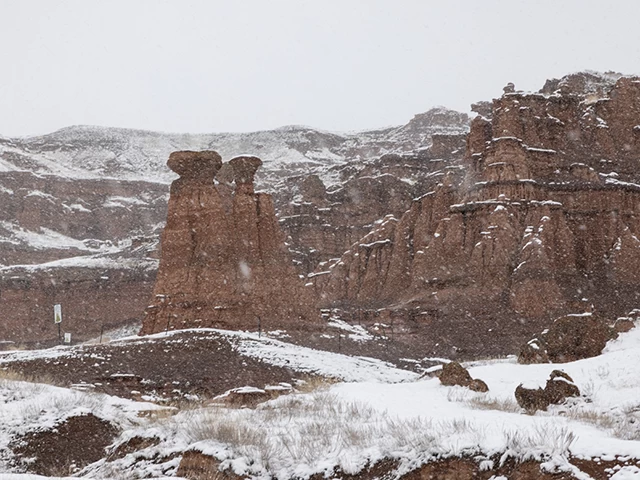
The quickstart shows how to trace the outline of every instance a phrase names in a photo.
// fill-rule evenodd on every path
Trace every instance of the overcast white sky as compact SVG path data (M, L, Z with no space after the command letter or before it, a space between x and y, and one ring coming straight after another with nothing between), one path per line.
M258 0L254 1L176 0L0 0L0 134L10 136L46 133L68 125L87 124L179 132L251 131L298 123L336 131L355 130L406 123L413 115L438 104L468 112L470 102L499 96L508 81L525 90L538 90L546 79L585 69L640 73L640 1L604 0L466 0Z

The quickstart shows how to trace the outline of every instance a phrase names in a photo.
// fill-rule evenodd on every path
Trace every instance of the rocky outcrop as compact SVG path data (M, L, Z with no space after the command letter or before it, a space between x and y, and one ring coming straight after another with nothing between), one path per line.
M465 176L446 175L431 192L417 200L401 218L387 218L341 257L313 280L326 305L361 310L385 309L403 317L404 323L429 325L428 331L443 337L445 325L460 325L456 342L485 351L488 343L495 353L514 353L520 340L550 325L554 317L583 312L593 304L596 311L614 318L631 309L640 299L640 183L640 175L634 166L640 157L640 78L609 75L593 78L579 75L559 80L554 90L530 94L510 88L492 104L490 118L479 116L472 121L464 161ZM499 338L493 333L498 325L510 329L508 337ZM466 322L478 328L464 336Z
M167 164L181 177L172 183L166 226L162 236L160 265L154 290L154 299L146 312L141 333L148 334L166 330L199 327L269 329L285 326L291 328L302 327L318 318L314 298L298 277L287 254L270 195L254 192L254 174L262 163L259 158L248 156L236 157L229 162L235 184L233 193L224 184L214 185L214 178L222 166L222 160L216 152L184 152L172 153Z
M564 363L592 357L600 355L607 342L617 335L615 329L609 326L605 321L590 313L575 315L566 315L555 320L551 327L522 346L518 358L519 363L529 364L534 363Z
M553 370L544 388L531 389L523 387L521 383L516 389L514 394L518 405L529 413L534 413L538 410L546 410L550 405L563 403L567 398L580 396L580 390L575 384L570 376L564 372L559 370Z
M457 362L451 362L444 364L438 376L439 379L442 384L448 386L459 386L466 387L474 391L481 392L487 392L489 389L485 382L479 379L473 379L467 369L465 368Z
M312 272L318 264L340 256L353 243L367 233L375 221L390 213L400 217L414 198L426 190L446 160L424 156L424 148L437 143L446 157L446 145L458 146L468 127L467 115L439 108L418 116L406 125L355 134L324 133L308 127L289 127L245 134L176 135L134 130L96 127L71 127L43 136L13 139L0 137L0 291L5 317L0 329L0 341L56 341L57 332L49 318L53 302L63 304L74 340L100 334L101 326L136 321L134 314L146 306L153 287L155 268L147 269L158 254L152 249L134 266L129 253L139 237L147 238L157 245L167 214L168 185L176 176L163 162L173 150L214 148L230 158L244 151L259 151L263 162L257 185L271 194L288 246L300 274ZM219 191L233 189L233 171L227 162L216 176ZM71 257L76 264L95 263L94 255L107 255L110 270L57 263ZM27 273L21 266L47 264Z
M111 250L137 236L158 236L159 230L158 225L166 218L167 186L148 182L118 181L110 179L83 179L42 176L25 171L15 172L0 172L0 267L16 265L33 265L76 256L100 253Z
M552 404L559 404L569 397L575 397L580 396L580 391L570 376L564 372L559 370L555 370L551 372L550 377L546 382L545 389Z
M447 176L463 177L460 163L464 154L464 134L433 134L431 145L414 154L397 155L389 154L367 164L355 173L353 163L334 173L345 177L339 188L327 188L318 176L312 175L299 181L299 186L289 192L294 195L288 202L280 198L278 205L281 225L290 240L292 253L302 272L309 273L317 269L326 270L327 265L339 257L365 235L388 214L398 218L411 206L413 200L436 187ZM278 196L282 197L283 193L279 191Z

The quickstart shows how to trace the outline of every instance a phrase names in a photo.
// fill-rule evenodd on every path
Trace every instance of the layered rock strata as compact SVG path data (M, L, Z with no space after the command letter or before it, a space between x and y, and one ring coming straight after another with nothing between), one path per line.
M492 103L491 118L477 116L472 123L465 156L466 177L461 182L448 175L434 190L416 201L400 219L388 217L322 275L315 276L316 286L327 306L345 305L351 309L383 309L398 313L406 321L427 324L437 318L453 325L464 321L479 328L507 325L522 332L546 326L559 315L584 312L593 305L597 311L614 317L632 309L640 299L640 188L637 164L640 159L640 79L636 77L576 75L549 84L539 93L528 94L511 89ZM517 343L499 345L502 351L516 353ZM477 330L467 340L473 343Z
M298 277L287 254L270 195L254 192L254 174L262 163L257 157L243 156L232 159L226 168L232 175L235 188L232 192L227 182L214 184L214 178L223 165L220 156L214 151L198 152L183 151L171 153L167 166L181 176L171 186L166 227L162 235L161 256L152 305L147 308L141 333L148 334L166 330L199 327L269 329L285 326L290 328L301 327L318 318L313 296Z
M327 189L319 175L312 175L298 181L299 186L291 190L297 196L286 201L280 201L279 210L280 223L289 239L294 260L299 265L299 270L307 274L317 269L323 270L329 262L340 257L350 246L368 233L380 219L388 215L399 217L410 207L412 200L437 186L448 173L455 171L460 172L466 136L462 134L434 134L431 138L432 144L416 153L403 155L389 154L367 164L355 175L351 164L341 171L346 177L340 188Z
M98 337L101 330L125 323L137 322L137 312L142 312L152 294L157 264L157 249L167 212L168 186L174 174L157 162L174 150L210 148L223 150L230 158L242 151L260 151L265 164L260 171L259 185L274 195L275 208L299 274L312 272L318 264L340 256L350 245L369 231L374 221L390 212L399 217L415 197L427 188L421 180L435 177L443 161L412 154L432 143L446 156L448 147L459 150L459 141L468 129L468 116L439 108L415 117L408 125L352 135L329 134L302 126L248 134L220 135L171 135L131 130L93 127L70 127L45 136L16 139L0 137L0 299L5 312L0 329L0 349L4 342L57 342L58 332L51 319L52 305L61 302L65 316L63 328L73 334L73 341ZM233 189L233 170L227 162L216 176L219 191Z

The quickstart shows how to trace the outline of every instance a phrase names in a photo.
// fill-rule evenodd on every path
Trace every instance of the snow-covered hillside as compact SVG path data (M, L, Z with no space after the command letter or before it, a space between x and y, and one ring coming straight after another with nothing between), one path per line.
M336 470L351 475L383 460L389 461L398 477L430 462L456 457L477 463L481 471L499 471L506 463L534 461L539 473L565 472L578 479L595 479L583 470L585 464L600 466L606 479L627 480L640 476L640 375L640 327L610 342L601 356L565 364L518 365L514 359L484 361L468 365L473 376L484 380L490 388L488 393L475 393L461 387L444 387L436 377L422 377L370 360L305 349L283 342L245 333L216 331L238 344L238 355L302 372L312 370L343 382L326 385L309 393L290 393L248 409L225 406L223 397L206 402L197 409L175 410L175 415L145 419L131 415L142 408L142 404L52 387L5 380L0 383L1 418L0 437L4 472L10 472L8 446L12 439L35 427L40 420L51 426L72 413L89 411L122 427L123 431L115 445L125 445L132 439L153 439L135 451L106 458L87 467L77 476L89 478L106 478L119 475L129 478L175 476L184 451L197 452L217 460L216 465L247 478L307 478L316 473L335 475ZM553 369L560 369L572 376L583 395L530 416L516 404L513 393L518 384L541 385ZM60 348L51 351L16 353L9 357L36 357L62 361L79 350ZM151 337L119 340L114 343L137 348L172 338L176 333ZM242 392L261 391L262 385L247 385ZM47 397L60 399L49 403Z
M226 161L236 155L248 153L259 156L265 162L260 179L267 187L277 177L322 172L328 167L342 164L348 161L374 159L386 153L405 153L430 144L432 135L437 133L458 134L468 132L468 115L438 107L418 116L406 125L378 130L355 133L333 133L302 126L289 126L272 130L247 133L191 134L174 134L115 128L84 126L68 127L43 136L9 139L0 137L0 172L28 171L40 174L51 174L69 178L113 178L167 183L176 177L165 165L170 152L178 150L217 150Z

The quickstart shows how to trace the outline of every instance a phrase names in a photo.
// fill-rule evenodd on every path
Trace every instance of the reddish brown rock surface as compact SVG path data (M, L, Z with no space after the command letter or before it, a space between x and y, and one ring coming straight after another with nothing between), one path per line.
M270 195L253 192L253 177L261 162L257 157L237 157L230 161L236 185L234 193L222 185L214 185L214 176L223 164L216 152L178 152L171 155L168 165L179 173L189 172L173 182L169 202L167 222L162 238L160 263L152 304L147 310L141 333L148 334L171 329L199 327L269 329L280 327L294 328L307 326L319 318L312 292L305 287L297 275L287 254Z
M3 320L0 324L0 343L29 345L57 343L58 331L53 322L53 304L61 304L63 311L62 331L71 333L73 342L97 337L103 327L107 330L123 324L139 321L140 312L148 305L157 267L157 237L166 213L166 186L149 182L121 181L110 179L82 179L47 176L21 172L0 172L0 302L3 312Z
M564 372L559 370L553 370L544 388L531 389L523 387L521 383L515 390L514 395L519 406L531 414L538 410L546 410L550 405L563 403L567 398L580 396L580 390L575 384L570 376Z
M473 391L484 392L489 391L488 387L484 381L480 379L473 379L467 369L457 362L451 362L443 365L443 367L438 376L441 383L448 386L458 386L467 387Z
M326 306L340 306L360 318L374 317L377 321L395 318L405 325L423 326L427 336L447 338L455 345L464 345L468 354L515 353L521 341L548 325L560 315L585 312L590 306L612 319L635 307L640 298L640 175L636 167L640 154L640 78L612 74L593 77L586 75L569 76L535 94L508 91L491 105L491 118L477 117L472 123L465 156L465 179L448 174L434 190L416 201L400 219L388 218L357 243L322 275L315 276L316 287Z
M592 357L600 355L607 342L617 336L615 328L609 326L606 321L590 313L575 315L567 315L556 319L550 327L522 346L518 358L519 363L529 364L534 363L564 363ZM624 319L621 326L628 322L634 323L629 319Z
M329 134L301 126L249 134L174 135L132 130L94 127L69 127L48 135L17 139L0 137L0 161L6 166L0 174L0 298L5 316L0 327L0 346L15 343L57 343L57 329L51 320L52 304L61 303L66 314L63 329L73 334L73 341L97 337L102 328L140 321L139 314L149 304L157 268L157 246L166 216L169 183L175 176L162 164L173 150L192 150L214 145L230 157L242 151L259 151L264 163L256 185L274 195L274 203L288 246L300 274L312 272L318 263L340 256L351 244L368 232L374 222L389 213L400 216L415 197L425 191L448 162L423 153L432 140L446 157L448 145L459 150L459 140L468 129L468 116L439 108L417 116L407 125L353 135ZM219 192L233 190L234 171L226 162L216 176ZM143 255L138 247L140 239L149 247ZM178 155L173 161L179 171L183 160ZM310 184L303 184L310 173L316 174ZM56 261L76 257L70 264Z

